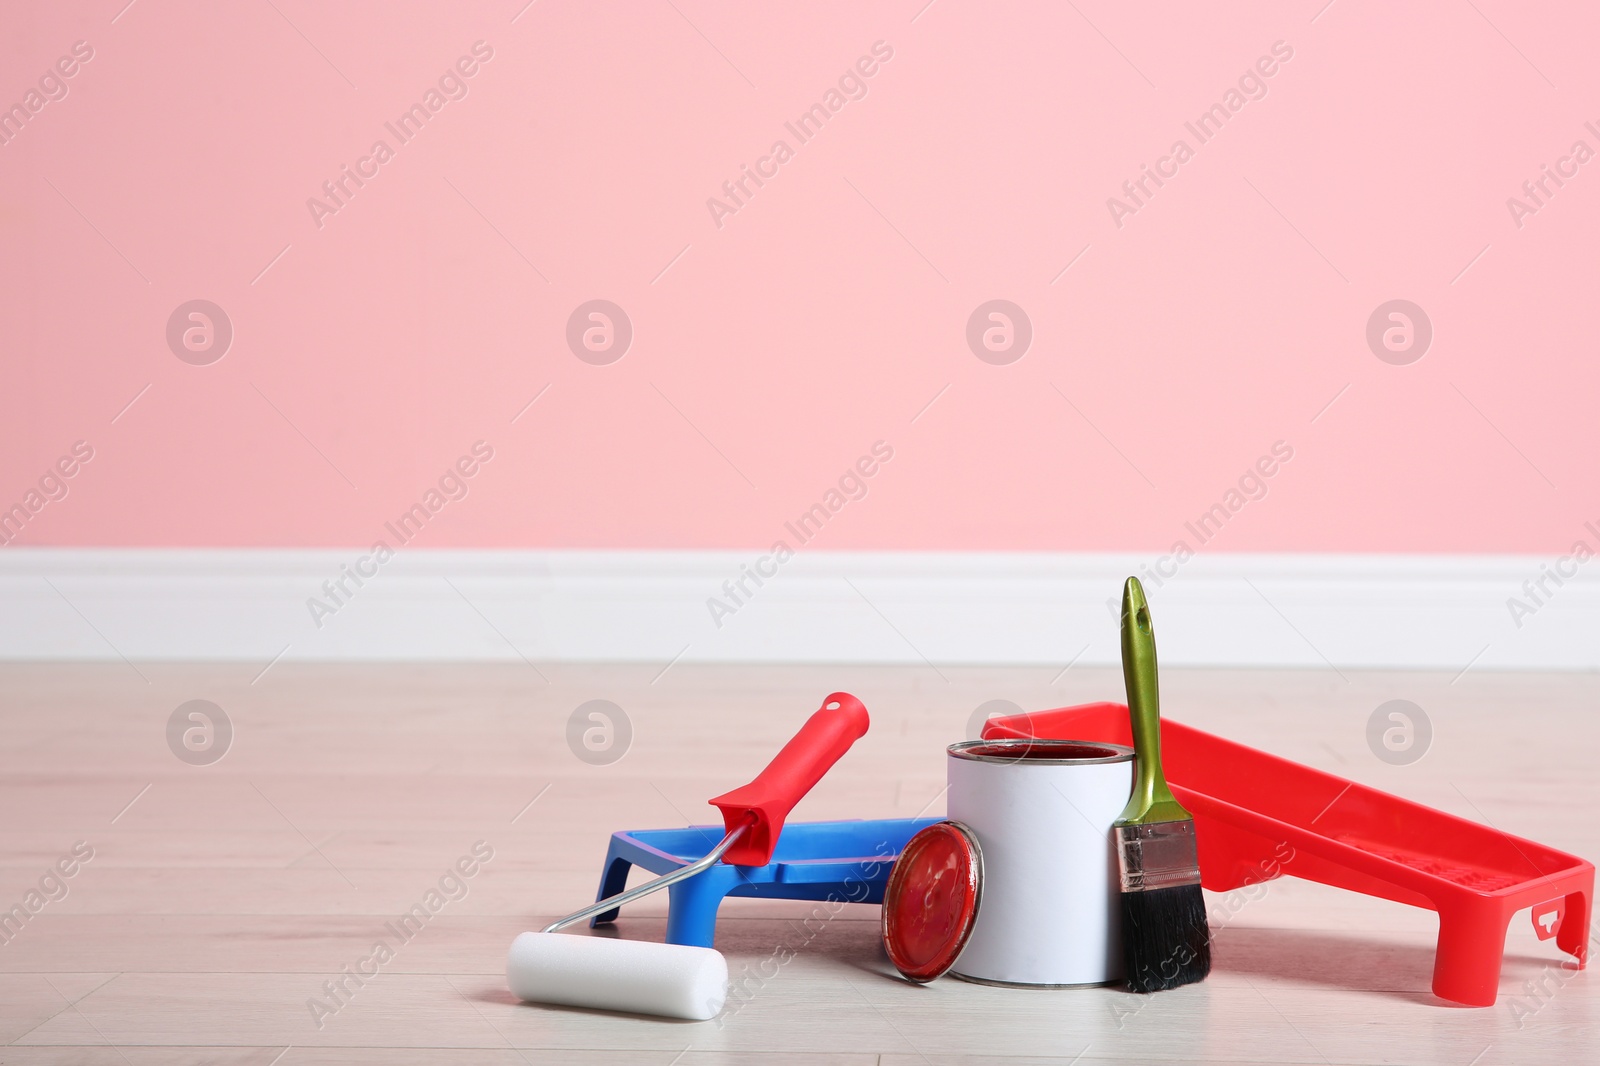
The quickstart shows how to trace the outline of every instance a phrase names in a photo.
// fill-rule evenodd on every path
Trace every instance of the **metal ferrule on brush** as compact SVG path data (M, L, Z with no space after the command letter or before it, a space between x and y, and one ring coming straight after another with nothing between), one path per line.
M1194 825L1192 820L1115 827L1121 889L1123 893L1151 891L1200 883Z

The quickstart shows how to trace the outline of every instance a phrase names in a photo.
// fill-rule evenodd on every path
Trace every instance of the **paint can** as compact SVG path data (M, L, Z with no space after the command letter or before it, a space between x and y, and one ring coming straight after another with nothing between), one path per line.
M1105 984L1122 979L1118 869L1111 827L1126 805L1132 786L1135 752L1126 746L1088 741L1018 739L968 741L948 747L948 817L972 835L981 856L981 898L967 939L949 973L979 983L1041 987L1073 987Z

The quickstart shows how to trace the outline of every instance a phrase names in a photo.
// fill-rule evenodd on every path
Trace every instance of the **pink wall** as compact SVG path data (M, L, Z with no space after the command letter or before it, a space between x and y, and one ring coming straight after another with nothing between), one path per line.
M5 3L0 19L0 104L39 105L0 148L0 507L17 503L81 439L94 454L14 536L15 545L366 545L481 439L494 452L417 541L430 546L765 547L881 439L894 453L814 542L824 548L1164 549L1280 440L1294 452L1211 543L1215 550L1563 551L1597 517L1594 308L1600 161L1562 163L1577 140L1600 151L1596 15L1582 4L1536 16L1508 0L1382 5L1354 1L1215 5L891 3L572 3L350 4L102 0L84 4ZM592 298L624 307L634 334L621 361L592 366L568 350L568 316ZM1034 336L1020 361L992 366L968 348L967 318L992 298L1023 307ZM1368 348L1368 317L1393 298L1421 306L1435 335L1420 361L1392 366ZM221 361L191 366L168 348L168 317L197 298L223 308L234 334ZM408 144L385 129L479 43L479 60ZM314 219L308 200L383 139L394 153L337 212ZM714 219L706 201L783 139L793 154L736 212ZM808 143L785 128L875 49L881 59ZM1265 58L1222 129L1204 143L1186 127ZM1177 171L1116 221L1107 201L1146 164ZM1517 218L1507 204L1547 164L1577 172ZM93 54L58 83L48 76L80 40ZM1193 158L1161 163L1180 138Z

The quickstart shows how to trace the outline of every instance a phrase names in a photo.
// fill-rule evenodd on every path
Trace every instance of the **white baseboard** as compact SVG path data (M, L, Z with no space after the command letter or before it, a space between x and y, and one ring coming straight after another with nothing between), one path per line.
M74 660L295 661L518 661L859 662L957 664L1113 664L1119 655L1113 603L1125 577L1154 562L1151 557L1113 554L953 553L803 553L787 561L759 588L747 577L749 596L716 626L706 602L763 556L761 552L405 551L383 565L317 626L307 603L321 588L364 553L353 550L12 549L0 550L0 660ZM1553 561L1536 556L1220 555L1195 557L1161 585L1147 578L1164 665L1217 666L1574 669L1600 668L1600 569L1569 579L1517 626L1506 603Z

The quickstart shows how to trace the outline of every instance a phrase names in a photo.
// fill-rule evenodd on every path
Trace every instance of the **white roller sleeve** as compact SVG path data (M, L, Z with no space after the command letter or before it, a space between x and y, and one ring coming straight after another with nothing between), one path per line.
M651 1014L699 1021L714 1018L722 1009L727 994L728 970L724 957L715 949L561 933L523 932L512 942L507 963L508 989L520 999L552 1004Z

